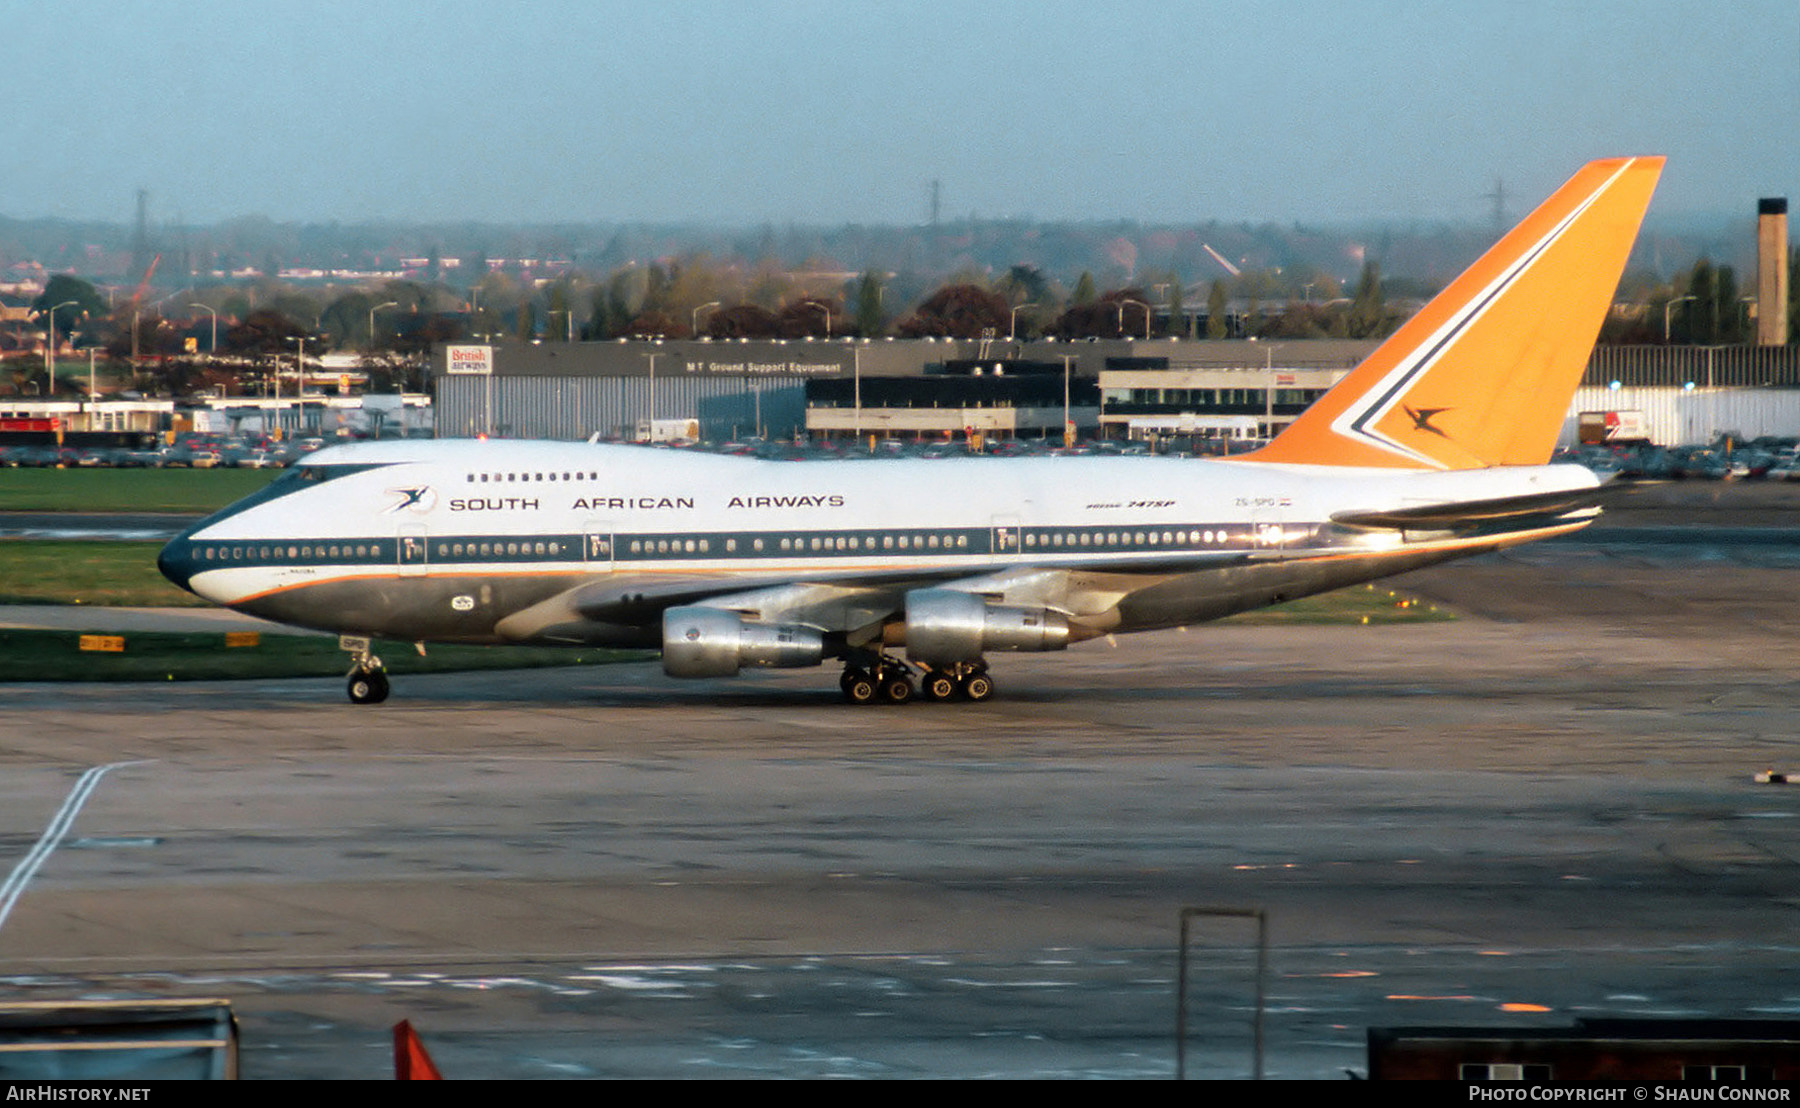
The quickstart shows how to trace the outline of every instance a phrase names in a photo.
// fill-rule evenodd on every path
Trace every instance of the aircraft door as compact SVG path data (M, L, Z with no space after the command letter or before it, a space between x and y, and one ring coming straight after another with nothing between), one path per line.
M997 557L1013 561L1023 554L1023 529L1021 516L1016 514L991 516L990 527L990 552ZM1028 501L1025 506L1028 510L1030 506Z
M583 560L587 570L595 572L609 572L613 569L614 557L614 534L612 521L590 521L584 526L583 545Z
M416 524L409 524L400 529L397 536L397 559L399 571L402 576L417 576L425 573L429 563L429 546L425 526Z
M1253 546L1254 550L1273 551L1283 549L1286 545L1287 497L1277 498L1267 498L1254 506L1250 514Z

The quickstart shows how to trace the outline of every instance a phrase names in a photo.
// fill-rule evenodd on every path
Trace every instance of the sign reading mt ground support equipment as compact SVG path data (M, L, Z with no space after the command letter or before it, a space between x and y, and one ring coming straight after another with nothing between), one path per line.
M491 375L493 362L493 348L487 345L446 345L447 373L453 375Z

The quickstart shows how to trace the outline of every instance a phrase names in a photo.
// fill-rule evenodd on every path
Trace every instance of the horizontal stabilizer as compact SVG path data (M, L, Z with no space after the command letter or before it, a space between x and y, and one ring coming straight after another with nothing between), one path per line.
M1451 502L1390 510L1338 512L1331 516L1332 523L1355 528L1409 530L1447 530L1461 526L1534 516L1556 515L1599 506L1601 489L1587 488L1474 501Z

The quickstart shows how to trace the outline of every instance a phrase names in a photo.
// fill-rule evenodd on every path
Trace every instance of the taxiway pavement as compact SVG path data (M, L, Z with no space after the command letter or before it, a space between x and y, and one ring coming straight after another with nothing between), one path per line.
M1755 784L1759 769L1800 769L1792 632L1800 606L1792 568L1623 553L1545 555L1540 550L1408 576L1399 586L1462 608L1458 622L1390 627L1199 627L996 660L999 695L989 704L850 708L839 701L831 671L784 671L731 682L672 682L652 664L404 678L382 707L350 706L336 679L158 685L10 685L0 697L0 873L28 854L86 768L114 764L0 923L0 997L228 995L243 1018L245 1076L383 1076L391 1022L412 1018L449 1076L1164 1076L1173 1073L1177 915L1184 905L1260 906L1270 913L1269 1073L1328 1078L1361 1067L1368 1025L1446 1023L1563 1026L1582 1015L1788 1017L1800 1010L1800 789ZM1251 959L1243 927L1205 927L1196 954L1191 1074L1247 1074Z

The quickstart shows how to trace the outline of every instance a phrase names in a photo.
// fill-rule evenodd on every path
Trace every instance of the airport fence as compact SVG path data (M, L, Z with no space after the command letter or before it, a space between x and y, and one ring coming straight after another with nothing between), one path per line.
M1581 384L1596 387L1658 387L1691 388L1800 387L1800 346L1708 346L1596 345Z

